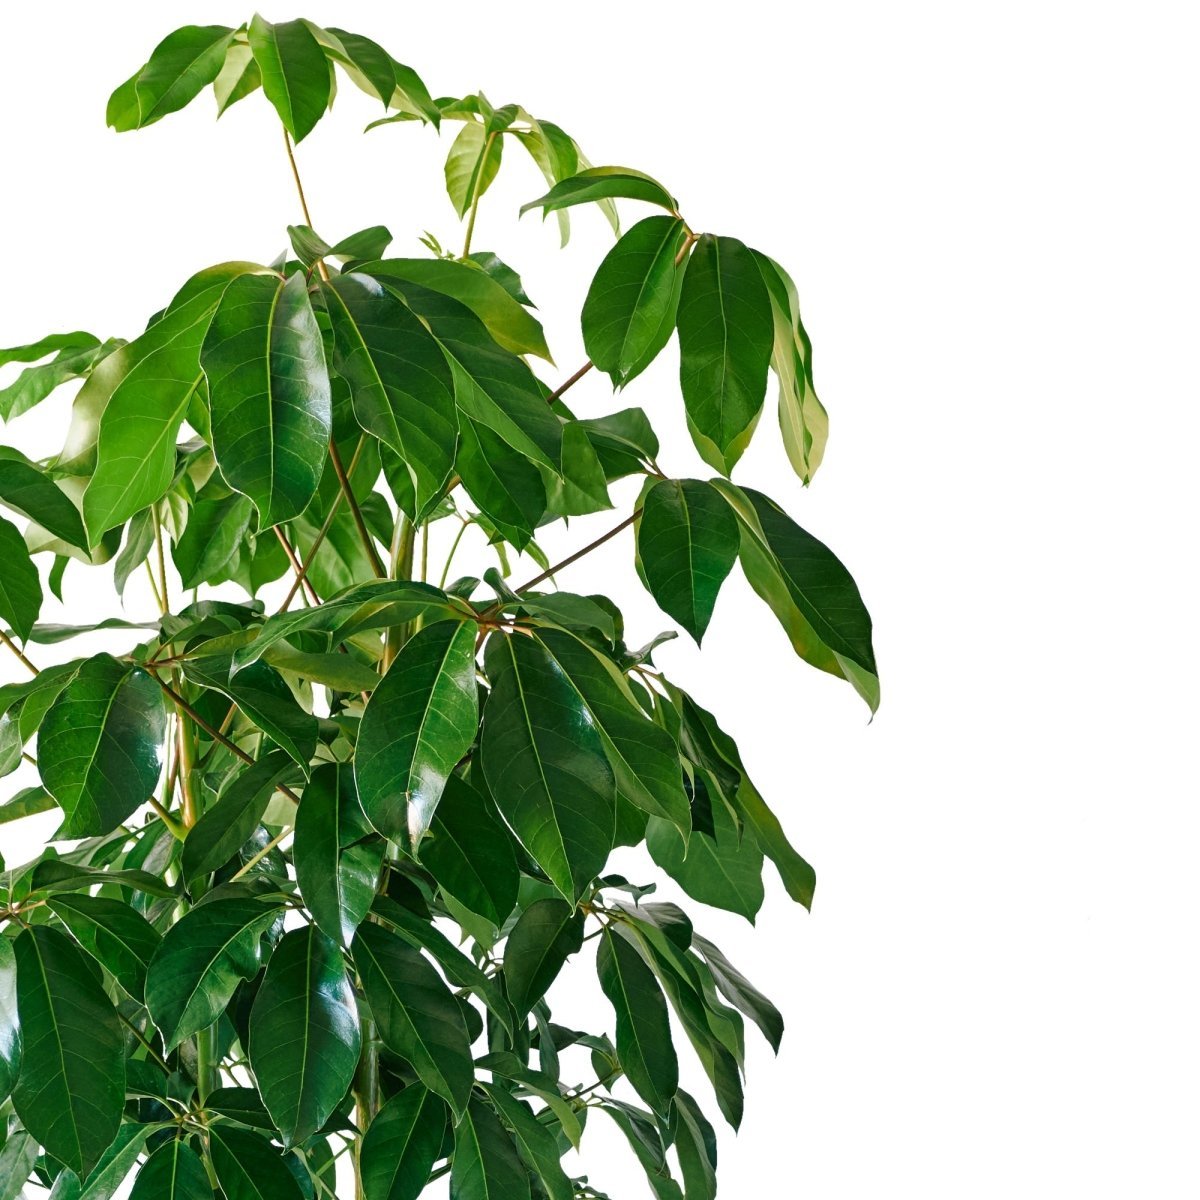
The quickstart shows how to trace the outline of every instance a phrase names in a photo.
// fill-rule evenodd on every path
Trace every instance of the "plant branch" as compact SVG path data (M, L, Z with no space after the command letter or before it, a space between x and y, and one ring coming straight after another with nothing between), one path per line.
M461 258L466 259L469 254L475 226L487 160L493 143L498 134L491 132L487 138L479 162L479 169L473 186L469 218Z
M283 829L276 835L241 867L231 878L231 882L242 878L273 850L278 847L283 840L293 832L293 828L289 826ZM282 785L278 785L280 790L286 792Z
M39 675L40 671L26 656L17 644L7 633L0 629L0 639L30 672L35 676Z
M572 386L586 375L595 365L589 359L585 364L556 389L546 397L547 403L552 404L568 391Z
M343 494L351 510L360 538L367 552L373 571L377 578L387 578L387 573L375 547L373 539L367 527L360 507L353 493L349 477L340 455L335 440L331 437L329 444L330 457Z
M276 524L274 531L292 567L298 585L302 585L312 604L319 605L320 601L311 584L307 579L305 569L299 560L295 550L291 545L280 527Z
M640 507L617 525L598 538L541 573L514 590L519 594L554 576L560 571L593 551L634 523L641 513Z

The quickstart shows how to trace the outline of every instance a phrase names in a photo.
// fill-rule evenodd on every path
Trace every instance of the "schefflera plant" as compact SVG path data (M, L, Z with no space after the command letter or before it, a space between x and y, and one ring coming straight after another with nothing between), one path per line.
M715 715L654 667L654 643L632 650L614 600L556 589L562 569L632 524L636 573L663 611L699 643L735 561L807 663L845 679L875 708L878 692L869 616L845 567L771 499L728 478L756 427L773 373L783 444L805 484L820 463L826 430L793 281L775 261L730 236L694 232L663 185L633 169L591 166L561 127L478 94L434 100L418 76L367 37L298 20L274 25L258 17L240 29L189 26L172 33L109 101L108 122L120 131L152 124L212 87L220 111L260 91L277 111L305 222L289 228L292 251L269 265L230 261L198 272L127 342L74 331L1 353L0 363L31 363L0 395L0 414L9 422L69 381L82 379L62 452L45 462L0 450L0 502L27 525L0 518L0 636L28 676L0 688L0 769L35 763L39 779L0 806L0 822L58 809L62 821L41 856L0 873L0 1200L33 1183L56 1197L108 1197L130 1173L134 1200L293 1200L337 1195L337 1160L351 1157L356 1198L410 1200L443 1175L459 1200L567 1200L600 1195L569 1164L594 1113L617 1123L658 1197L708 1200L716 1194L716 1140L707 1109L740 1124L746 1018L778 1049L781 1014L654 884L606 873L614 847L641 845L690 898L754 919L768 858L793 899L809 906L815 883ZM382 226L328 241L312 227L292 151L330 106L339 73L383 104L382 120L453 128L445 184L467 231L462 252L391 258ZM516 271L471 242L481 198L518 143L545 175L550 190L527 207L555 214L565 241L571 207L628 200L651 206L600 262L581 315L589 363L554 387L530 366L549 351ZM682 407L656 401L661 420L686 427L714 479L673 479L660 469L658 438L639 407L578 420L563 395L594 366L625 389L678 332ZM44 589L96 609L76 566L108 564L119 593L144 568L161 612L146 624L114 616L80 627L38 624ZM645 481L631 512L600 538L552 566L534 540L543 526L611 507L608 484L631 476ZM549 987L586 944L612 1019L586 1032L547 1004ZM35 648L99 628L125 648L37 667ZM702 1101L679 1087L678 1033L712 1086ZM485 534L476 573L455 577L451 560L471 526ZM509 570L520 554L540 567L522 583ZM207 595L230 580L246 592L241 601ZM430 528L448 559L429 562Z

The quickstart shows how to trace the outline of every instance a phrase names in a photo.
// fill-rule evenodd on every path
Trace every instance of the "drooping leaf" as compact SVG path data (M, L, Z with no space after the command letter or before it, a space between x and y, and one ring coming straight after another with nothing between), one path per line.
M613 1099L607 1099L599 1106L614 1122L623 1133L646 1175L647 1181L656 1200L684 1200L683 1192L672 1176L661 1131L653 1115L632 1105Z
M250 897L215 898L192 909L168 930L148 969L145 1001L169 1051L216 1021L225 1010L240 980L252 978L262 965L261 937L279 915L279 909Z
M371 698L363 717L355 758L355 776L363 809L374 827L393 840L404 841L415 850L425 835L451 771L474 742L478 725L478 691L475 679L475 641L478 629L473 623L440 622L424 627L406 642Z
M21 534L12 523L0 516L0 555L5 567L0 573L0 619L22 640L27 639L39 615L43 599L40 578Z
M17 962L12 942L8 938L0 937L0 1105L7 1101L19 1077L22 1049L21 1029L18 1014L17 975Z
M252 501L246 496L228 490L215 478L198 496L189 513L186 527L173 546L172 557L185 589L194 589L205 583L216 584L228 577L232 566L246 542L254 515Z
M449 1115L446 1103L429 1089L414 1083L388 1101L371 1122L361 1147L361 1166L364 1200L416 1200L425 1189L433 1164L440 1155Z
M60 837L80 837L107 834L139 807L153 791L161 773L166 726L166 714L161 691L146 672L123 664L103 653L85 661L48 710L39 733L39 770L45 786L66 815Z
M455 1128L451 1178L451 1194L457 1200L530 1200L529 1178L509 1135L490 1106L474 1096Z
M145 127L184 107L220 74L234 30L224 26L199 26L189 25L176 30L159 43L148 60L133 77L115 91L108 103L107 124L118 131L127 131Z
M583 913L557 898L543 898L531 902L521 914L509 935L504 949L503 968L509 999L522 1017L544 996L570 955L577 953L582 944L584 921Z
M302 274L283 280L271 275L246 275L232 281L221 297L202 345L200 359L209 387L213 451L222 474L229 484L252 500L259 514L259 529L266 529L296 516L307 506L320 479L332 426L331 391L320 333Z
M303 793L296 819L293 855L298 886L314 921L329 937L348 945L359 925L370 910L375 895L384 848L378 839L363 840L372 832L360 805L350 763L325 763L315 769Z
M304 1195L296 1179L282 1158L265 1138L256 1133L242 1130L219 1122L210 1129L210 1155L215 1175L226 1200L303 1200Z
M424 1085L445 1099L458 1115L463 1112L470 1094L474 1075L469 1038L460 1007L432 966L402 938L379 925L367 923L360 926L354 938L353 955L367 1001L385 1045L409 1061Z
M715 1200L717 1193L716 1169L718 1148L715 1132L696 1102L687 1092L680 1090L676 1095L674 1103L675 1148L680 1161L686 1200Z
M521 213L540 207L545 214L582 203L620 198L641 200L664 208L672 214L676 213L677 203L661 184L649 176L629 168L606 166L587 168L557 184L545 195L522 206Z
M481 748L484 777L499 809L527 850L565 898L574 903L602 868L613 846L616 785L599 733L586 706L544 649L523 636L492 636L486 647L486 668L493 687L485 707Z
M48 900L48 907L63 923L83 948L107 970L133 999L140 1001L143 996L148 965L161 941L159 933L141 914L123 901L85 894L59 894Z
M637 553L642 574L661 609L682 625L699 644L710 620L720 588L737 558L740 540L738 523L724 498L710 484L696 480L660 480L646 493L637 527Z
M0 446L0 503L18 511L54 536L81 550L86 550L88 545L79 511L61 488L39 467L14 448Z
M125 1100L125 1064L123 1040L115 1009L78 949L63 932L44 926L28 928L16 938L17 1000L23 1043L21 1071L11 1099L22 1124L53 1157L83 1177L89 1172L116 1137Z
M680 353L680 383L692 437L703 460L727 476L748 445L764 402L768 367L774 341L774 327L770 298L752 251L735 238L701 235L689 259L680 295L677 319Z
M28 367L9 385L0 389L0 419L11 421L38 404L66 382L86 376L96 364L125 343L116 338L102 343L89 333L76 332L71 334L53 335L32 345L0 351L0 365L6 362L25 362L44 357L52 350L58 349L51 361Z
M286 1146L297 1145L322 1128L350 1087L359 1058L361 1043L357 1004L338 944L312 925L286 933L274 951L250 1015L249 1057L259 1091Z
M504 1123L511 1132L521 1158L530 1172L539 1182L550 1200L574 1200L576 1193L574 1185L561 1166L562 1150L554 1132L536 1117L528 1106L503 1087L494 1084L485 1086L488 1097Z
M499 435L489 428L463 415L460 419L460 439L456 465L468 496L518 551L526 548L545 513L547 504L546 491L540 471L525 458L513 452Z
M597 969L601 986L616 1014L616 1046L622 1069L638 1094L656 1112L665 1117L678 1087L678 1065L674 1050L666 1001L653 973L630 944L605 930L598 949Z
M261 72L248 42L235 41L228 48L223 66L213 82L213 90L217 105L218 119L231 106L260 88L262 83Z
M176 1138L162 1144L149 1158L138 1173L129 1200L211 1200L212 1188L200 1158L182 1138Z
M366 81L371 92L378 96L387 106L418 117L437 126L440 121L440 111L420 77L409 67L397 61L381 47L370 39L338 28L330 27L324 32L337 38L354 70L349 72L351 79L361 88Z
M694 935L693 944L707 964L722 995L756 1024L773 1048L778 1054L784 1030L783 1018L776 1006L738 971L719 948L703 937Z
M288 133L297 142L302 141L315 126L328 106L331 94L331 75L324 51L305 21L299 19L273 25L256 14L249 27L249 43L260 71L263 89Z
M615 387L624 386L640 373L666 344L673 329L684 267L678 260L688 237L683 221L671 216L652 216L641 221L624 234L602 262L593 279L581 315L585 348L593 364L610 376Z

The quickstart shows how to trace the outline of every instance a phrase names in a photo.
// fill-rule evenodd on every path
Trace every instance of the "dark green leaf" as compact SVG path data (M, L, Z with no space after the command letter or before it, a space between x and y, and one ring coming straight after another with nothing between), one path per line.
M475 641L478 628L472 623L440 622L424 627L405 643L372 697L363 716L355 758L355 776L363 809L374 827L392 840L405 841L415 850L426 833L449 775L474 741L478 724L478 691L475 679Z
M727 476L748 445L764 401L768 366L774 341L774 326L770 298L752 252L736 239L705 234L699 239L688 263L680 297L677 320L680 351L680 382L693 441L704 461Z
M678 1085L678 1065L672 1041L666 1001L653 973L630 943L604 930L598 951L597 968L600 983L616 1014L616 1046L622 1069L641 1098L657 1113L666 1116Z
M460 1007L436 971L420 954L397 935L376 924L367 923L360 926L354 938L353 954L365 995L381 1037L389 1048L409 1061L423 1083L450 1103L457 1114L464 1111L474 1077L469 1038Z
M213 1168L225 1200L303 1200L303 1194L295 1178L284 1161L267 1140L259 1135L217 1123L210 1131L210 1152Z
M151 1014L162 1035L168 1051L216 1021L225 1010L240 980L252 978L262 965L261 937L279 915L279 909L248 897L215 898L191 910L169 929L151 963L147 975L146 1000Z
M82 1182L79 1200L112 1200L137 1161L152 1130L150 1126L126 1122L120 1127L117 1137L94 1168Z
M116 1138L125 1099L124 1045L115 1009L71 939L57 930L43 926L26 929L16 939L18 1011L23 1040L22 1070L13 1094L13 1105L23 1125L50 1154L84 1177Z
M486 647L486 665L492 688L483 716L482 761L484 774L497 806L527 850L563 895L573 904L603 867L613 846L616 784L601 739L584 704L545 650L525 637L493 636Z
M56 802L45 790L39 787L24 788L9 800L0 805L0 825L32 815L49 811L56 807Z
M192 507L184 531L173 547L172 555L184 589L194 589L205 583L217 584L227 578L231 567L246 541L254 514L252 501L246 496L226 490L214 480L215 486L204 489Z
M683 269L676 263L687 239L686 225L676 217L655 216L644 219L626 232L601 263L591 284L582 312L582 325L585 348L594 365L609 374L615 387L624 386L647 366L668 341L674 326Z
M683 1200L683 1193L672 1177L661 1132L652 1115L631 1105L610 1099L601 1103L600 1108L611 1117L625 1136L646 1174L648 1182L656 1200Z
M747 980L729 961L718 947L699 935L695 935L692 944L705 960L721 993L728 1001L754 1021L773 1048L778 1054L784 1030L783 1018L774 1004Z
M142 915L123 901L97 896L69 894L56 895L48 901L48 906L69 930L82 947L106 969L132 998L140 1002L143 996L148 965L161 941L160 935Z
M160 689L146 672L123 665L106 653L87 660L47 712L39 733L39 768L43 783L64 811L65 819L59 837L78 837L107 834L139 807L155 789L162 767L163 745L166 734L166 714Z
M672 213L676 212L677 202L658 182L649 176L629 168L606 166L586 169L558 183L545 195L522 206L521 213L537 208L543 208L544 214L582 203L607 199L622 198L641 200L660 206Z
M466 261L473 263L503 287L513 299L528 307L534 307L525 291L519 274L492 252L480 251L469 254Z
M529 1200L530 1190L528 1175L517 1154L511 1138L499 1121L493 1109L482 1101L473 1097L469 1106L455 1128L454 1148L451 1177L451 1193L455 1200Z
M176 30L159 43L144 66L128 81L114 92L108 103L107 123L119 132L145 127L186 106L203 88L216 79L221 71L234 30L221 26L199 26L189 25Z
M460 440L456 463L464 487L471 500L517 550L525 550L546 511L547 497L541 473L528 459L513 451L500 436L487 426L462 415L460 419Z
M323 1127L349 1089L359 1059L361 1040L355 995L338 944L312 925L286 933L273 953L250 1016L249 1058L261 1096L287 1146L299 1144Z
M161 1145L140 1169L128 1200L211 1200L212 1188L200 1157L180 1138L175 1138Z
M494 1076L509 1080L519 1085L525 1091L545 1101L571 1143L576 1149L580 1147L582 1132L580 1117L572 1106L563 1096L558 1084L548 1074L528 1068L514 1053L504 1051L490 1053L477 1060L477 1065L491 1072Z
M532 901L520 916L509 935L504 951L503 968L509 998L520 1016L524 1016L543 997L569 957L581 948L583 937L584 915L556 897Z
M56 537L80 549L86 550L88 544L78 509L56 483L40 468L15 449L0 446L0 502L21 513Z
M9 362L27 362L44 357L53 350L58 351L49 362L27 368L9 385L0 389L0 418L9 422L38 404L64 383L86 375L95 364L123 344L120 340L110 340L102 344L92 334L78 332L51 336L32 345L0 351L0 365Z
M123 596L129 579L136 569L148 561L149 555L155 544L155 521L153 508L146 508L133 516L127 526L124 544L114 563L114 583L119 596Z
M364 1200L416 1200L425 1189L433 1164L440 1155L448 1118L447 1106L442 1099L421 1085L415 1084L406 1088L386 1104L374 1118L362 1143L361 1160Z
M265 94L275 108L286 130L296 142L303 140L324 114L331 98L331 75L324 51L304 20L297 20L273 25L256 14L249 26L249 42L260 71Z
M717 1193L716 1169L717 1165L717 1144L715 1132L695 1101L688 1093L680 1090L675 1097L675 1146L680 1162L686 1200L715 1200Z
M661 480L646 493L637 530L637 550L641 571L656 602L700 643L711 617L720 588L737 558L740 540L738 522L722 495L708 483L695 480Z
M328 253L333 257L345 260L363 260L378 259L385 253L394 238L385 226L377 225L368 227L347 236L333 245Z
M372 906L384 850L378 838L362 841L371 831L359 802L350 763L326 763L318 767L305 787L297 815L293 855L298 886L315 923L329 936L347 945Z
M24 539L18 529L10 522L0 516L0 557L5 565L0 574L0 620L7 624L21 641L27 639L40 612L43 596L40 579Z
M495 1085L485 1085L486 1092L493 1105L512 1133L520 1155L528 1169L538 1179L550 1200L575 1200L575 1188L561 1166L562 1150L556 1137L550 1128L537 1119L527 1105L502 1087Z
M245 275L231 282L220 299L199 355L209 386L213 448L221 473L230 485L250 498L258 511L261 530L297 516L307 506L320 479L332 426L331 393L320 332L302 274L283 280L271 275Z
M18 1079L22 1052L22 1036L18 1017L17 974L17 963L12 941L0 935L0 1105L8 1099Z

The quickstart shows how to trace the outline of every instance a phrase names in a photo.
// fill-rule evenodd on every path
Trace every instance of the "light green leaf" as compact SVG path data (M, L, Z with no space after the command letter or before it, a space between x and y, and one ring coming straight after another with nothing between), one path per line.
M0 419L11 421L38 404L64 383L87 375L97 363L125 343L115 338L102 343L90 333L76 332L67 334L51 335L32 345L0 350L0 365L9 362L28 362L44 357L53 350L58 350L51 361L27 368L10 384L0 390Z
M425 1189L433 1164L440 1155L449 1115L445 1102L425 1087L414 1083L388 1101L371 1122L361 1147L361 1166L364 1200L416 1200Z
M486 191L497 175L502 158L503 138L497 133L488 131L484 123L474 120L468 120L455 138L446 160L444 172L447 192L460 219Z
M558 183L545 195L522 206L520 214L535 208L542 208L545 214L582 203L617 198L637 199L657 205L676 215L677 203L661 184L646 174L625 167L605 166L588 168Z
M40 1149L36 1140L23 1130L17 1129L9 1133L0 1150L0 1200L17 1200L24 1195L23 1188L33 1173Z
M39 615L43 599L40 577L20 532L12 523L0 516L0 559L5 564L0 574L0 620L7 624L21 641L27 639Z
M439 622L423 628L406 642L371 698L362 719L355 759L355 777L363 809L373 826L392 840L405 841L415 851L426 833L450 773L474 742L478 725L478 691L475 678L475 641L478 630L474 623Z
M262 81L261 72L248 43L239 41L231 44L227 52L223 66L213 83L213 90L217 105L218 119L233 104L258 90Z
M260 71L264 92L275 108L286 130L296 142L302 141L315 126L328 107L331 97L331 76L325 53L305 21L299 19L273 25L256 14L249 26L249 42Z

